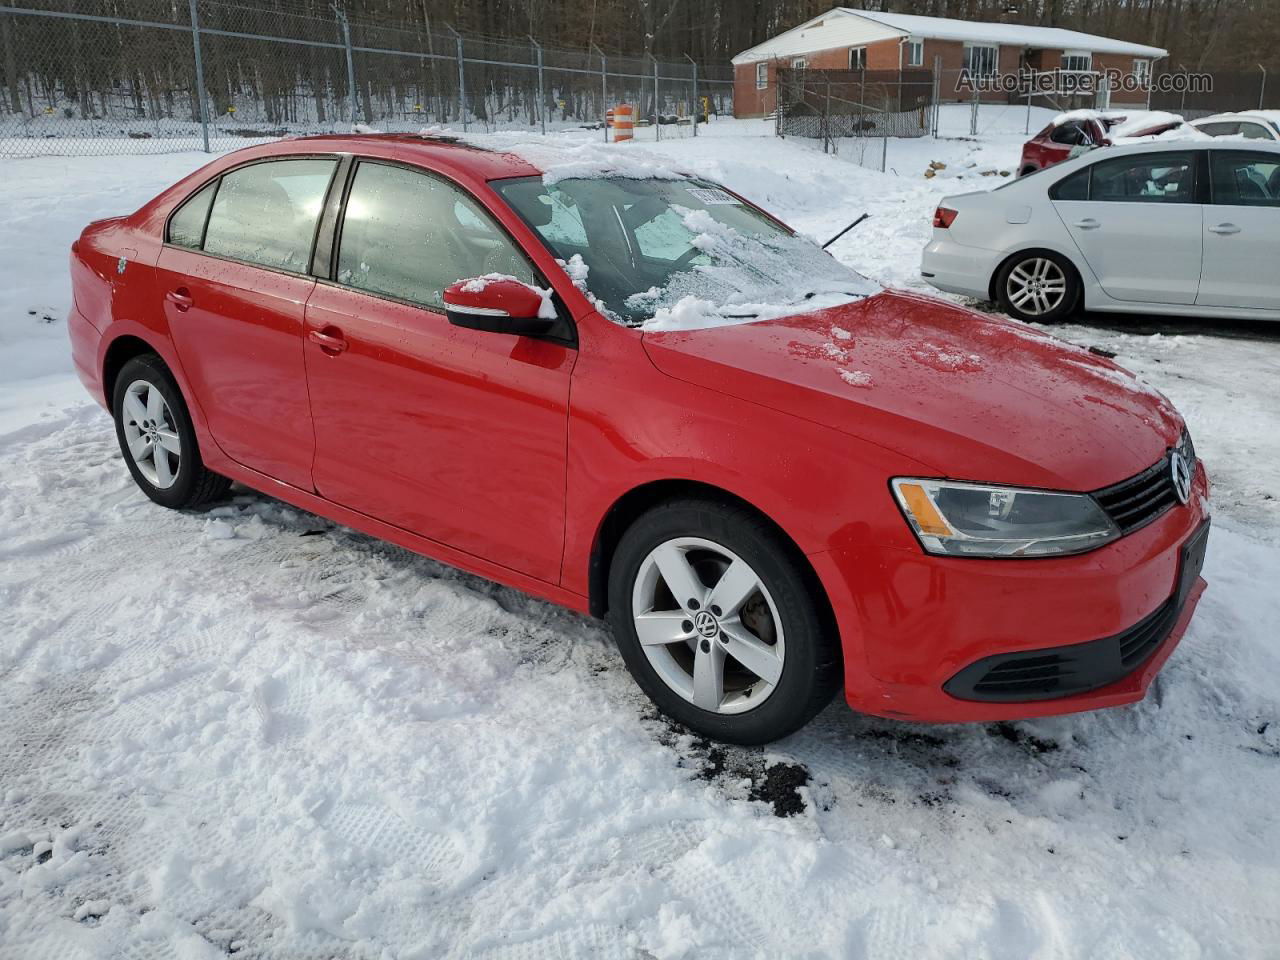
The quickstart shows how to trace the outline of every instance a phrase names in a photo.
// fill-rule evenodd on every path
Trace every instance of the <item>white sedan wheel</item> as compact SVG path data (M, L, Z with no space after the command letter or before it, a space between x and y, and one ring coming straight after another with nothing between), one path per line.
M1009 274L1006 283L1006 294L1011 304L1026 315L1033 316L1047 315L1060 307L1067 293L1067 279L1061 267L1053 260L1043 257L1033 257L1018 263Z

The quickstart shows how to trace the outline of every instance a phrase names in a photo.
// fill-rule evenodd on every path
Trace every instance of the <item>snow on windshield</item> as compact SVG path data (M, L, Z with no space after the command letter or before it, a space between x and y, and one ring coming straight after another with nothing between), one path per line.
M834 306L875 294L879 286L840 263L811 241L794 234L758 210L711 182L674 175L632 155L624 160L621 171L598 166L590 150L571 162L548 165L543 176L497 182L493 186L540 235L566 267L572 265L571 277L607 317L622 324L653 330L693 329L771 318ZM596 176L561 176L566 171L600 173Z
M688 244L699 252L690 269L672 274L667 284L628 296L626 304L633 312L649 315L642 326L649 330L691 329L782 316L839 305L876 293L880 287L835 260L809 240L788 233L746 234L716 219L708 210L695 210L675 204L671 207L689 237Z

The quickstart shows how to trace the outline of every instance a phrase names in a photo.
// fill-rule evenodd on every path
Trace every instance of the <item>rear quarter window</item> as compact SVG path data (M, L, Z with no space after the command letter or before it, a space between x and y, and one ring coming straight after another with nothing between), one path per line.
M1049 192L1050 199L1057 201L1083 201L1089 199L1090 168L1086 168L1060 180L1052 186Z
M170 218L168 229L168 243L192 249L200 249L202 245L204 230L209 210L217 184L216 179L202 188L184 202Z

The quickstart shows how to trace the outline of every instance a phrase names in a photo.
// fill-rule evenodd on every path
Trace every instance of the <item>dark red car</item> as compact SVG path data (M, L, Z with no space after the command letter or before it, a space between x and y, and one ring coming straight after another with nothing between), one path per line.
M1080 110L1061 115L1024 144L1019 167L1019 176L1027 175L1069 159L1075 151L1110 146L1116 137L1137 138L1157 135L1182 126L1182 118L1160 113L1143 112L1131 117L1125 114L1087 110Z
M711 737L753 744L801 726L842 686L852 708L887 717L943 722L1032 717L1138 701L1186 628L1204 585L1199 576L1208 527L1205 478L1178 413L1111 363L1019 324L916 295L880 290L740 197L704 180L632 170L550 174L513 155L405 135L300 138L227 154L127 216L90 224L72 248L71 342L78 375L113 417L126 464L146 496L167 507L190 508L223 496L232 481L545 599L609 620L636 681L670 716ZM767 307L743 294L786 281L806 291L793 303Z

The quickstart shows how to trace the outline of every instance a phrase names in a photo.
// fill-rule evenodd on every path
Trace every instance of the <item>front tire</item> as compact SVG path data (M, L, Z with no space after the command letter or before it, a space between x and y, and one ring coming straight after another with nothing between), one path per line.
M784 736L804 725L829 702L840 683L841 659L835 628L819 586L797 550L763 519L743 507L703 500L680 500L658 505L637 519L620 540L611 565L609 591L610 620L620 651L635 680L663 713L696 732L716 740L740 744L763 744Z
M999 304L1009 315L1026 322L1052 323L1062 321L1074 312L1081 297L1082 289L1078 275L1073 265L1059 254L1045 250L1034 250L1022 253L1010 258L999 271L996 281L996 293Z
M120 448L130 472L140 489L157 504L176 509L192 508L222 498L230 488L230 480L208 470L201 459L192 422L178 386L171 373L157 355L148 354L129 359L120 370L113 387L113 411Z

